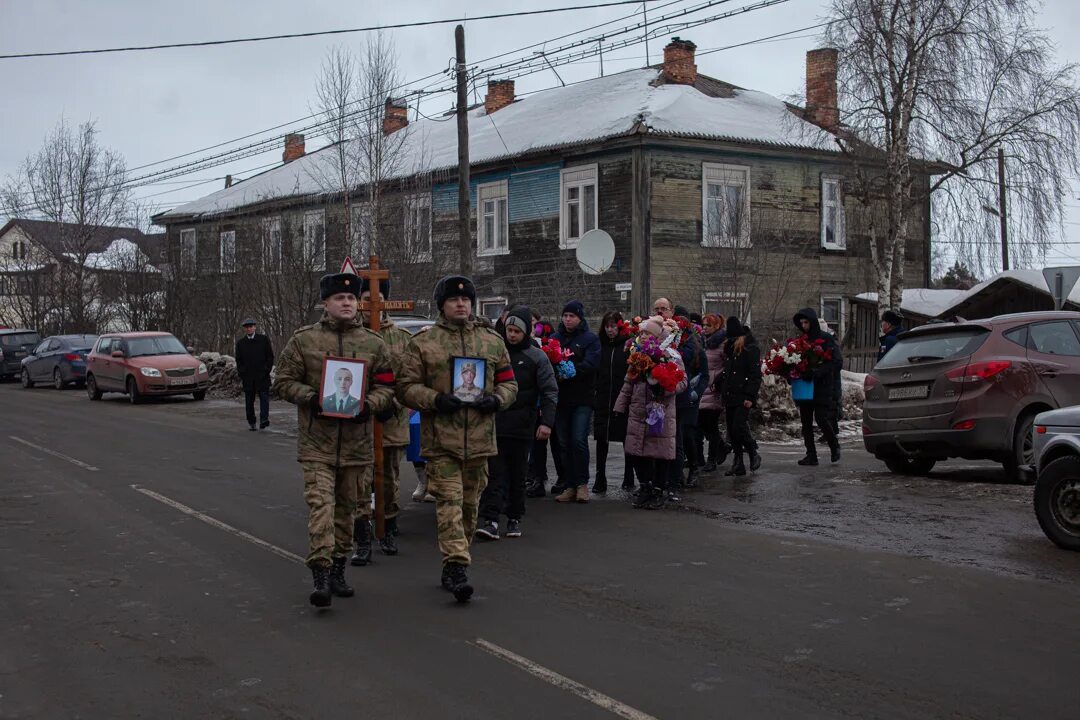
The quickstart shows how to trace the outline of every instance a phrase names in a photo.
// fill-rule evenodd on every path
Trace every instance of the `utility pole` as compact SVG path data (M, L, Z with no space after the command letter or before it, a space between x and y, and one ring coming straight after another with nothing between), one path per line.
M467 85L467 74L465 60L465 39L463 25L457 25L455 31L456 57L457 105L456 111L458 138L458 171L459 177L458 192L459 262L459 273L471 277L472 271L471 234L469 229L470 209L470 176Z
M1001 243L1002 270L1006 272L1009 268L1009 262L1007 228L1006 193L1005 174L1005 159L1003 149L999 146L998 153L999 214Z
M646 55L646 67L648 67L650 54L649 53L648 30L647 7L647 2L642 2L642 10L644 22L644 31Z

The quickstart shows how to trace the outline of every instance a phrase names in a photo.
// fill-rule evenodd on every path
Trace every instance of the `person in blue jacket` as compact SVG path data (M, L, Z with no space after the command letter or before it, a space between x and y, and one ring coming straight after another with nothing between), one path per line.
M885 355L896 343L898 339L898 335L902 330L903 316L891 309L885 311L882 315L880 328L882 332L877 360L880 361Z

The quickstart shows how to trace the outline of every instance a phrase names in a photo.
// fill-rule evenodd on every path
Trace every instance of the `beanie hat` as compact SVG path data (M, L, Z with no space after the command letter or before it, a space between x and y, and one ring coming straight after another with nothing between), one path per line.
M320 299L325 300L336 294L343 293L350 293L359 298L360 293L361 279L353 273L337 273L335 274L325 274L320 280Z
M441 312L442 307L446 300L455 297L466 297L470 299L475 307L476 301L476 293L474 284L468 277L457 275L448 275L440 279L435 285L433 299L436 309Z
M727 317L727 319L725 324L727 337L740 337L746 334L746 327L740 322L738 318L734 316Z
M390 283L389 279L383 279L378 282L380 295L381 294L385 300L390 298ZM361 293L370 291L370 280L367 278L362 278L361 283Z
M563 315L568 312L576 315L583 320L585 319L584 312L585 312L583 304L578 300L570 300L564 307L562 311Z
M685 306L679 305L675 305L673 309L673 313L675 316L684 317L689 319L689 310Z
M510 311L505 320L505 325L515 327L524 333L527 337L532 335L532 331L531 314L529 308L522 306L517 306Z
M904 320L903 316L899 313L891 309L884 312L881 317L883 321L889 322L892 326L897 327L901 326Z

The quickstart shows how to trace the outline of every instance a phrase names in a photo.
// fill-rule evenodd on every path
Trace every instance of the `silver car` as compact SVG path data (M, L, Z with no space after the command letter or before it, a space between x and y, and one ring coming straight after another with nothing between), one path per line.
M1080 405L1039 413L1035 418L1033 438L1035 464L1027 470L1035 475L1034 505L1038 521L1047 536L1060 547L1071 550L1080 550Z

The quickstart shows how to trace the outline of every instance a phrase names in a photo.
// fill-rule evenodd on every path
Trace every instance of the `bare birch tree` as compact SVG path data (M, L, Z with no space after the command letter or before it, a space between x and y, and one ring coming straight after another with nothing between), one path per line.
M867 209L878 203L882 210L868 212L871 249L876 270L879 303L898 307L904 286L903 262L916 211L933 192L935 226L957 257L980 271L995 261L999 247L994 222L981 208L996 205L997 149L1003 147L1007 160L1010 247L1014 248L1020 265L1040 260L1061 230L1063 203L1069 190L1068 177L1080 171L1080 94L1075 83L1075 66L1054 64L1052 45L1031 23L1037 5L1029 0L833 0L825 40L839 52L838 83L841 120L850 133L840 144L859 166L857 187L850 188ZM938 163L931 178L922 160Z

